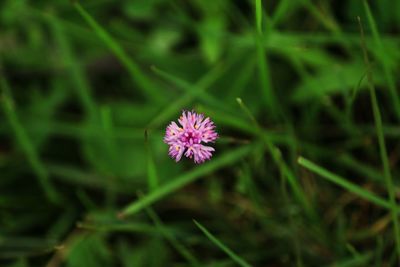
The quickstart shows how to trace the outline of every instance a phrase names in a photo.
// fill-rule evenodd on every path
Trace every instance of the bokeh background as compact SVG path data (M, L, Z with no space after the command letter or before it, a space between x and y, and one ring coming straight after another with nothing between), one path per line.
M399 195L400 121L399 77L400 41L400 0L367 1L293 0L266 1L254 0L98 0L94 1L40 0L1 0L0 8L0 266L12 267L45 266L91 267L100 266L148 267L182 266L398 266L400 251L397 199ZM177 164L167 156L168 149L162 140L167 123L178 118L183 110L193 110L213 118L220 135L213 158L200 166L185 158Z

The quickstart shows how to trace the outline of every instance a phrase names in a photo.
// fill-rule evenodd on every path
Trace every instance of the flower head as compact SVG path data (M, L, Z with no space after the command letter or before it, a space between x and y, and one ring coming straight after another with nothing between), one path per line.
M167 127L164 142L169 145L169 155L178 162L184 154L187 158L194 158L194 163L202 163L211 158L213 150L215 151L213 147L204 145L210 142L213 142L219 137L215 130L215 126L208 116L206 119L203 114L198 114L193 111L184 111L178 120L179 124L173 121Z

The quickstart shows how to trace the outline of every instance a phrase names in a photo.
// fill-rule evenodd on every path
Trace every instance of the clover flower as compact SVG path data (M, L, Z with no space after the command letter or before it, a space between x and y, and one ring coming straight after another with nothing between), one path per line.
M213 142L219 137L215 130L215 126L208 116L206 119L203 114L198 114L195 112L183 111L182 114L178 120L179 125L173 121L167 126L164 142L169 145L169 154L177 163L183 155L189 158L194 158L194 162L200 164L212 157L212 152L215 151L213 147L204 145L210 142Z

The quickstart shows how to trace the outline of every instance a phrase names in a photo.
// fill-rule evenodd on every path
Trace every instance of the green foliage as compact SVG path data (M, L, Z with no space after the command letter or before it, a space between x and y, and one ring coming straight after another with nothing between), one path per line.
M194 222L198 228L202 231L207 238L222 250L235 262L239 265L243 267L250 267L251 265L249 264L242 258L235 253L225 245L213 235L203 226L198 222L194 220Z
M400 9L398 1L327 1L253 0L241 1L219 0L144 0L98 1L2 0L0 4L0 206L0 266L14 267L49 266L122 266L126 267L207 266L398 266L400 251L399 207L400 111L399 85L400 53ZM167 146L162 142L165 128L169 122L178 118L183 109L206 113L215 122L220 137L214 145L216 150L212 160L198 166L186 158L177 163L168 157Z

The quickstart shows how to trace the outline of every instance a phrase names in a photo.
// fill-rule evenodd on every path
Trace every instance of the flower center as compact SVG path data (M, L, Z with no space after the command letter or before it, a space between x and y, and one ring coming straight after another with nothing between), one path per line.
M187 147L193 144L199 144L201 140L200 140L199 136L200 138L199 134L191 131L187 131L189 132L185 132L181 137L181 142L183 142Z

